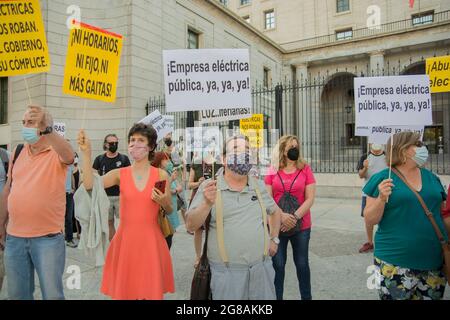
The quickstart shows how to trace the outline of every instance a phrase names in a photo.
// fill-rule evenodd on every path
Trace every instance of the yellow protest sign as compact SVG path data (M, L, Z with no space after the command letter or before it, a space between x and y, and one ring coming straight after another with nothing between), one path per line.
M50 68L50 62L44 27L39 2L38 0L30 0L26 1L14 0L0 0L0 77L12 76L33 73L47 72Z
M63 93L80 97L108 102L114 102L116 97L116 91L119 69L121 52L123 40L121 35L115 34L84 23L79 23L74 21L74 27L70 32L63 86Z
M252 117L244 119L240 119L240 133L248 137L250 141L250 148L261 148L264 143L264 118L263 114L253 114Z
M426 72L429 76L430 82L431 93L446 92L450 92L450 56L443 56L439 57L430 58L426 59Z

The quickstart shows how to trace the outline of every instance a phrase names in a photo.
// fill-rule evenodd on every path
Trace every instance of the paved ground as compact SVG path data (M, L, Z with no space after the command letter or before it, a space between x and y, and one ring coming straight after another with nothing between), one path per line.
M360 202L355 200L347 200L325 199L317 199L313 209L313 226L310 247L310 261L312 276L312 288L313 298L321 300L347 299L359 299L363 300L378 299L376 290L367 289L367 281L370 275L366 273L367 267L372 264L372 254L358 254L358 249L365 240L363 221L359 212ZM177 293L166 296L166 299L188 299L193 270L194 255L193 242L193 237L186 232L182 225L174 238L172 250L176 287ZM79 266L81 273L81 289L67 289L70 273L65 274L66 298L83 300L98 299L108 299L99 292L101 277L101 269L93 267L93 260L84 256L82 252L76 249L67 248L66 270L72 266ZM295 270L291 253L289 253L286 273L285 292L285 299L299 299L299 294ZM6 299L6 283L0 294L0 299ZM41 295L38 285L35 294L36 298L40 299ZM446 299L450 300L450 288L447 287Z

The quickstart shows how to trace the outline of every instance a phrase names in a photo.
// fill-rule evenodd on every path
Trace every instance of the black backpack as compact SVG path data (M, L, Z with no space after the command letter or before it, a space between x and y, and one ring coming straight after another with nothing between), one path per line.
M292 182L289 191L286 191L285 186L279 172L276 172L283 186L283 190L284 190L283 194L278 203L278 205L284 213L294 214L295 212L301 205L296 197L290 193L296 180L302 171L301 169ZM297 220L296 226L286 232L280 232L280 236L292 236L300 230L302 219Z

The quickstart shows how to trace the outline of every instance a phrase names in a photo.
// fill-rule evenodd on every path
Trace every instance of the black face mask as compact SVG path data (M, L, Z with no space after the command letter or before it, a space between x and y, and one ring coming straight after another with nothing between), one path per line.
M118 142L114 142L112 143L108 143L108 149L111 153L115 153L117 151L118 147Z
M290 149L289 150L287 154L288 159L292 161L297 161L299 158L299 148L295 147L294 147Z
M166 141L165 139L165 143L167 147L170 147L172 144L172 140L171 139L167 139Z

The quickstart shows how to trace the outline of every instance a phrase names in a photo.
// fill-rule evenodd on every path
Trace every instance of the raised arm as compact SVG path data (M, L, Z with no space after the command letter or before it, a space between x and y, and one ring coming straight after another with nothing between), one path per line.
M91 152L91 144L89 139L83 129L81 129L78 135L77 141L81 151L83 160L82 162L83 174L83 183L86 190L92 190L93 186L93 180L94 170L92 169ZM119 169L115 169L102 176L103 186L104 188L108 188L120 184L120 173Z
M367 224L372 226L378 224L381 220L384 214L385 206L387 201L392 192L393 182L392 184L392 179L386 179L381 182L378 187L379 191L379 197L375 198L367 196L367 201L366 206L364 212L364 217Z
M189 210L186 213L186 227L189 232L194 232L200 228L204 224L209 213L215 202L217 192L216 181L209 181L203 190L200 190L204 187L200 187L191 205L194 208ZM198 201L198 206L195 205Z
M64 164L71 165L74 161L74 152L70 144L61 136L54 131L50 133L44 135L47 142L59 156L61 160ZM29 106L30 121L31 120L38 124L38 130L43 133L47 127L53 127L53 121L52 117L48 111L42 107L32 105L34 106Z

